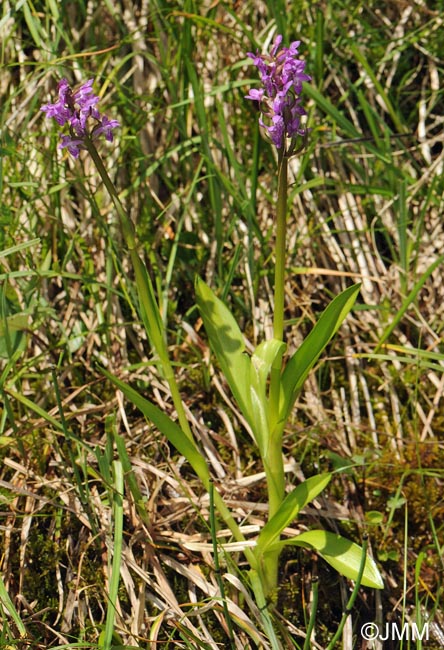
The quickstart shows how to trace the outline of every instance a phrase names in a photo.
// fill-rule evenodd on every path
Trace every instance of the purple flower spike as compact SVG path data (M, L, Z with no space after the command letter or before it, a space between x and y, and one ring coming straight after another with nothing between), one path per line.
M112 129L121 126L117 120L109 120L106 116L102 116L96 107L99 101L99 97L94 95L92 87L93 79L89 80L77 90L73 91L65 78L58 83L58 101L53 104L49 103L42 106L41 110L49 117L54 118L61 127L69 123L69 135L61 135L61 141L59 148L66 148L73 157L78 158L81 149L86 149L85 139L96 140L103 133L106 140L112 143L113 139ZM92 119L96 124L90 123Z
M301 125L301 117L307 114L300 104L300 98L303 82L312 80L310 76L305 73L305 62L298 58L300 41L294 41L289 48L281 47L282 36L278 35L275 39L269 54L247 53L259 71L263 88L250 90L246 98L258 102L261 110L260 124L267 132L273 143L279 148L286 147L286 138L295 138L299 136L306 136L308 130ZM293 151L294 142L288 151Z

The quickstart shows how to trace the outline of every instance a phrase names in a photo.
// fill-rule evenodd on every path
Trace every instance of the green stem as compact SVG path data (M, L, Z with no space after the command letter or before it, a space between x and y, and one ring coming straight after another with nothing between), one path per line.
M270 374L269 415L270 434L267 447L263 461L267 480L269 512L269 519L274 516L281 505L285 495L285 481L282 442L283 426L280 420L280 409L282 358L282 354L276 357L273 363ZM279 151L278 166L278 194L276 212L276 236L273 335L279 342L284 340L285 269L286 255L286 231L288 180L288 163L284 148ZM280 552L269 553L263 560L263 571L265 583L265 593L270 596L278 586L278 564Z
M270 397L269 401L270 413L270 438L266 456L266 464L269 468L270 476L267 471L267 480L269 484L269 504L270 508L269 517L273 516L283 500L285 484L281 443L282 443L282 428L280 420L281 375L282 367L282 355L278 355L272 364L270 379ZM284 311L285 289L286 235L288 176L288 162L283 148L279 151L278 166L278 193L276 213L275 283L274 288L274 307L273 334L274 338L280 341L284 341Z
M113 461L114 479L113 509L114 527L114 542L112 554L112 565L109 586L108 603L105 627L103 637L103 650L110 650L112 646L113 637L117 608L118 593L120 581L120 570L122 553L123 531L123 504L124 482L123 469L120 461Z
M124 237L129 250L136 250L136 236L134 227L121 203L116 189L99 155L95 146L90 138L86 137L84 141L88 151L95 165L112 200L118 214L121 224Z
M318 592L319 582L317 577L314 577L312 581L312 599L310 615L308 624L306 632L306 636L303 648L303 650L310 650L311 644L312 639L311 638L314 628L316 620L317 609L318 601Z
M85 142L87 149L112 200L120 220L125 241L129 251L134 271L144 323L152 344L160 360L163 371L164 377L168 383L181 428L190 440L194 439L188 421L170 360L164 335L164 330L150 277L137 251L136 235L134 227L121 203L116 189L91 139L86 138Z
M268 496L269 513L268 518L272 518L280 506L284 498L285 492L285 483L284 468L282 446L282 430L276 432L272 432L264 461L264 468L267 476Z
M268 520L275 514L281 505L285 495L285 480L282 447L282 435L271 436L267 454L264 460L264 468L266 476L269 509ZM270 551L262 557L261 570L265 595L273 602L278 584L280 550Z
M278 195L276 211L276 237L275 260L274 305L273 330L273 337L280 341L284 341L284 321L285 287L286 241L287 200L288 184L288 162L284 151L279 153L278 166ZM282 366L282 356L278 355L275 360L271 369L270 384L270 428L271 432L279 425L280 415L281 376Z
M278 162L278 194L276 210L276 218L277 222L276 229L275 272L273 333L275 339L279 340L283 340L284 326L284 305L285 283L286 241L287 202L288 182L288 162L284 151L280 151Z

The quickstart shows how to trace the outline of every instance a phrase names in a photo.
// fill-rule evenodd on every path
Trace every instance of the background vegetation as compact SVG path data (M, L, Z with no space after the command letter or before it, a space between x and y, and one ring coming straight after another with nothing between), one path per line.
M38 109L53 98L62 75L77 84L93 77L105 112L122 123L114 144L102 144L104 160L134 221L156 287L184 402L220 489L245 525L260 527L266 509L262 470L212 357L196 311L193 284L197 273L224 297L255 344L271 330L276 152L260 135L254 106L243 98L258 78L245 52L265 49L277 32L302 41L301 50L313 79L305 94L312 129L306 154L293 159L289 225L287 308L290 347L296 347L330 299L354 281L362 281L360 301L306 385L284 440L289 485L322 470L338 470L329 492L294 525L300 529L316 524L360 541L366 531L386 584L382 594L363 588L338 648L365 647L358 631L364 621L430 622L429 649L444 645L443 592L444 468L443 95L443 2L390 0L310 2L129 0L5 2L0 19L1 228L0 233L0 376L1 648L96 647L102 643L107 613L112 609L115 626L114 647L169 648L268 647L242 581L242 555L220 556L225 596L230 603L232 636L223 610L208 521L211 504L184 461L101 374L102 365L133 384L173 416L170 397L153 361L137 312L134 280L110 202L86 153L77 162L59 150L57 128ZM313 577L319 576L319 610L312 647L327 647L350 593L348 584L315 557L297 549L283 557L276 615L285 647L303 647ZM111 562L116 543L123 545L118 598L110 604ZM115 458L121 461L125 477L116 475Z

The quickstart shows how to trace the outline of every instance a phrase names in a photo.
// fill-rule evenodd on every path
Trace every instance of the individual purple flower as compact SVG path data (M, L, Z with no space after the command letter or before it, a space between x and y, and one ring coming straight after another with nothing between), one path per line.
M100 125L96 125L93 130L92 133L93 140L103 133L105 134L105 139L110 142L114 141L113 140L113 134L111 130L121 125L117 120L109 120L106 116L102 116Z
M262 89L250 89L249 94L245 97L254 101L261 101L266 90Z
M58 101L53 104L49 103L42 106L41 110L49 117L53 118L63 127L67 122L69 126L69 135L61 135L61 141L59 148L66 148L73 157L78 158L81 149L86 149L86 139L97 140L103 133L106 140L112 143L113 137L112 130L120 125L118 121L108 119L105 115L101 115L96 107L100 98L94 94L92 89L93 79L89 80L77 90L73 91L65 78L58 83Z
M67 135L61 135L61 143L59 144L59 148L62 149L66 147L71 155L76 158L78 158L81 149L85 149L84 137L78 137Z
M289 48L281 47L282 36L278 35L275 39L269 54L247 53L259 71L263 88L250 90L246 98L259 103L261 112L260 124L267 132L272 141L279 149L286 146L286 138L294 139L288 153L294 149L294 140L297 136L306 136L308 131L301 122L301 117L305 116L306 112L302 106L300 97L303 81L310 81L311 77L305 73L305 62L298 58L300 41L293 41Z

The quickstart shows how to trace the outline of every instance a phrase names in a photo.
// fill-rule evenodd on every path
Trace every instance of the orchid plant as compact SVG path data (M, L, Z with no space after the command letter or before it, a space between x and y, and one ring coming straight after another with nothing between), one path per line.
M260 125L277 151L278 194L276 204L276 234L273 337L260 343L251 356L247 352L245 338L229 309L199 277L196 281L196 299L209 340L222 372L247 423L263 463L268 491L268 517L255 541L247 540L212 479L205 457L191 430L169 357L165 330L149 273L139 254L134 226L125 211L96 146L101 136L110 142L119 123L100 114L97 106L99 99L93 92L91 79L74 92L66 79L60 80L58 102L43 105L41 110L70 131L61 136L60 148L65 148L76 159L84 149L91 156L116 209L132 262L139 296L140 315L157 358L164 379L168 382L177 415L177 422L127 384L103 369L104 374L143 412L189 462L207 491L213 495L215 508L242 549L250 568L249 577L264 626L274 647L279 647L268 610L278 586L278 562L282 550L287 544L313 549L343 575L369 587L382 588L382 582L378 569L366 550L338 535L322 530L310 530L291 538L283 536L283 532L296 518L301 510L325 489L331 478L331 473L316 474L294 488L286 485L282 444L285 428L305 379L353 306L359 291L359 285L351 286L333 300L320 317L313 329L294 354L288 357L284 331L286 234L289 157L302 150L309 131L302 122L306 113L301 103L303 84L311 80L305 71L305 62L299 58L299 40L287 47L282 47L282 37L277 35L269 54L247 53L260 73L262 88L250 90L246 98L258 103L260 111Z

